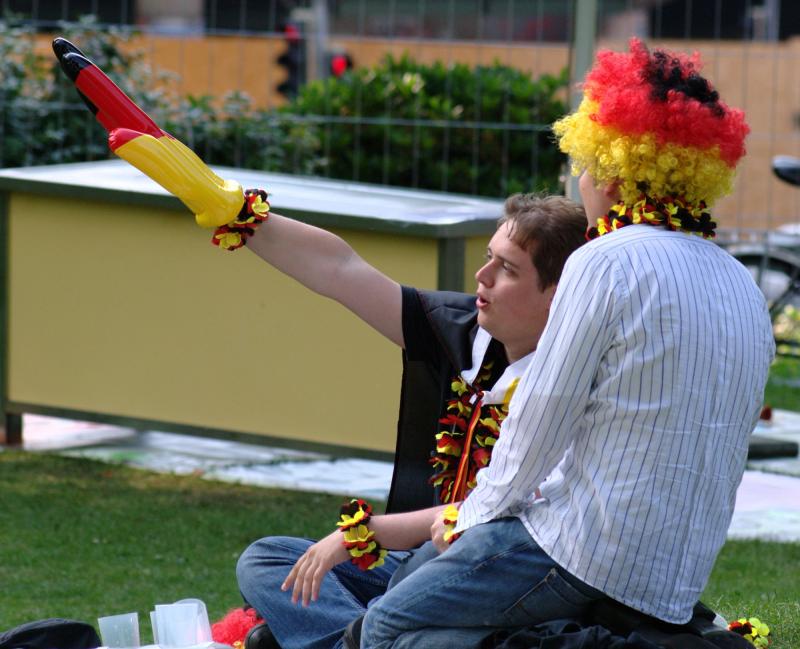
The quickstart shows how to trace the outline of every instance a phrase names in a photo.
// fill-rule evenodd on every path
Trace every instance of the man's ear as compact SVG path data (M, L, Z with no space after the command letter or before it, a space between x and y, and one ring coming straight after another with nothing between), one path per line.
M620 200L620 194L621 180L616 180L613 182L608 184L603 188L603 192L606 197L617 202Z

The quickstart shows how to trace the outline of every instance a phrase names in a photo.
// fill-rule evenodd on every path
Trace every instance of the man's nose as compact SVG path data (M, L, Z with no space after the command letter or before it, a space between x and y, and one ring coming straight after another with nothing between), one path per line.
M491 282L491 277L490 266L491 262L488 262L478 269L475 275L475 279L480 283L488 286Z

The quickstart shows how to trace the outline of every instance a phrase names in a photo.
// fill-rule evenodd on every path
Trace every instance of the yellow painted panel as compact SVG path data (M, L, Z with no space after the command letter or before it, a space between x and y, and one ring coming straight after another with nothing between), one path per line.
M18 402L318 442L393 451L401 368L399 350L339 305L311 293L244 250L233 253L218 250L209 243L210 233L199 229L189 213L67 199L51 199L19 193L10 198L9 399ZM365 259L400 282L430 288L436 286L436 240L347 230L339 232Z

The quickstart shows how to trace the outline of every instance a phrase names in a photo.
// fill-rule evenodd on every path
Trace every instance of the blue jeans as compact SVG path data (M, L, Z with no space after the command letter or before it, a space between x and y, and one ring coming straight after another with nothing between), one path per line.
M291 603L291 591L283 592L280 587L292 567L314 541L291 537L267 537L253 543L240 557L237 567L237 577L242 596L266 621L282 649L328 649L340 647L345 626L364 614L370 601L384 594L395 570L402 560L410 556L409 552L390 552L383 566L364 572L349 562L339 564L323 579L318 600L305 607Z
M396 583L368 608L362 627L361 649L466 649L478 646L483 639L499 628L517 628L550 620L581 615L590 602L604 597L601 592L585 584L559 567L538 547L518 518L504 518L470 528L445 552L431 559Z

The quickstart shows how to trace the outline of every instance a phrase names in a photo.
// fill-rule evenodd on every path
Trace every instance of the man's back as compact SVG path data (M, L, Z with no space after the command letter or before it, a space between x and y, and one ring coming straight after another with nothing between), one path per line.
M535 483L565 453L564 461L541 489L544 500L525 504L518 514L540 547L572 574L627 605L672 622L686 622L702 590L727 529L746 457L748 437L757 420L773 345L770 323L763 298L745 268L714 244L699 237L643 226L631 226L589 243L569 260L538 352L512 403L509 426L500 437L512 461L504 467L490 467L484 489L491 503L494 489Z

